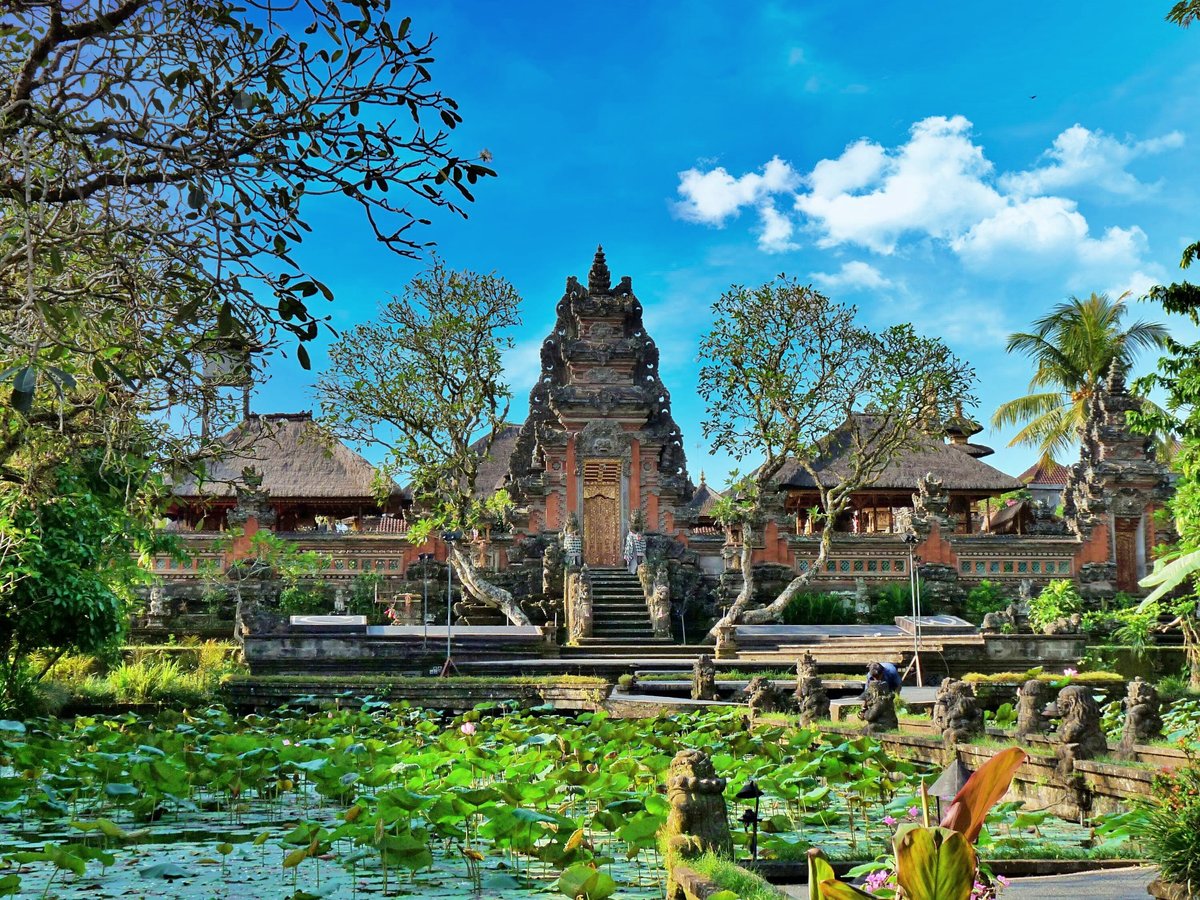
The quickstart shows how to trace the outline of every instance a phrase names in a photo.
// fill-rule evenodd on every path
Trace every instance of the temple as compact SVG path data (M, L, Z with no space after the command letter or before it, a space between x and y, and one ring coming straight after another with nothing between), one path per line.
M481 467L476 487L484 495L506 488L516 508L504 521L469 537L475 562L511 593L535 624L567 629L567 640L669 641L676 616L710 617L735 594L741 581L740 533L720 525L712 516L721 492L689 476L681 430L672 414L670 394L660 375L658 350L628 276L614 284L602 249L597 249L585 283L569 276L541 353L540 376L530 393L528 418L505 426ZM817 572L820 538L809 515L817 500L811 473L793 461L779 473L762 528L755 530L752 564L773 576L756 580L768 592L798 573L809 573L816 590L855 590L906 578L914 565L923 579L961 593L984 579L1028 591L1054 578L1074 578L1089 597L1136 590L1151 561L1152 548L1165 537L1155 531L1154 513L1171 493L1170 477L1147 441L1128 430L1124 414L1135 405L1120 372L1114 372L1092 402L1080 461L1062 473L1027 472L1017 480L983 461L993 451L970 440L983 429L960 410L929 433L917 434L869 487L856 493ZM193 555L190 564L160 556L156 571L166 592L195 592L202 559L228 564L247 552L247 536L265 527L328 559L326 585L344 592L362 574L381 577L390 591L416 592L428 572L418 567L419 558L445 560L447 549L436 540L415 547L405 534L412 501L399 487L381 504L373 490L372 464L323 432L308 413L253 416L223 439L229 455L208 467L206 479L180 478L169 516ZM870 415L856 413L827 437L814 467L823 477L838 478L855 429L870 429ZM645 521L646 564L635 574L620 569L627 536L636 518ZM459 622L500 624L495 611L469 596L458 596L453 609ZM580 559L564 555L568 529L581 541ZM221 541L221 532L239 524L237 541ZM1038 495L1025 503L1016 494L1027 485Z

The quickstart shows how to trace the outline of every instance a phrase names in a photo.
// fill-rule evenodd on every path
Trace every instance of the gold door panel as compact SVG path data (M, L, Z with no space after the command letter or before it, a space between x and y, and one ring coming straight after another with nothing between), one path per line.
M591 566L620 566L620 508L621 462L617 460L585 460L583 468L583 524L584 562Z

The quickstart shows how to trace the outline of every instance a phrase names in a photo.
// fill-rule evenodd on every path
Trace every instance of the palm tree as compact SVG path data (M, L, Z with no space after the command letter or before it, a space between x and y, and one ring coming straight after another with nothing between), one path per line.
M1084 426L1091 397L1107 375L1114 359L1128 369L1142 350L1163 348L1169 333L1164 325L1140 320L1122 329L1128 292L1113 300L1106 295L1093 293L1085 299L1071 297L1034 322L1033 331L1010 334L1006 348L1008 352L1021 352L1037 363L1028 394L1000 405L991 419L994 427L1024 425L1008 445L1037 446L1045 463L1064 457L1078 438Z

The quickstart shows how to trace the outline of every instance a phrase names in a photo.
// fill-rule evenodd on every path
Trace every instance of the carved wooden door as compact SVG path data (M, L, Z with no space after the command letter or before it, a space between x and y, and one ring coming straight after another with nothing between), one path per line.
M584 562L591 566L619 566L621 561L620 542L620 496L621 464L619 460L600 460L585 460L583 470L583 522Z

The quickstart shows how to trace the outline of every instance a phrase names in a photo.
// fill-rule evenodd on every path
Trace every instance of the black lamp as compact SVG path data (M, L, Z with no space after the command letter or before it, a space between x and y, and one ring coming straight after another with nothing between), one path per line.
M938 820L940 821L943 815L942 802L951 803L966 783L973 773L962 761L958 753L928 790L928 794L936 798L938 810Z
M754 779L749 779L736 794L736 799L743 801L754 800L753 808L747 806L740 818L741 823L750 829L750 852L752 860L757 861L757 838L760 819L759 814L759 805L763 792L759 787Z

